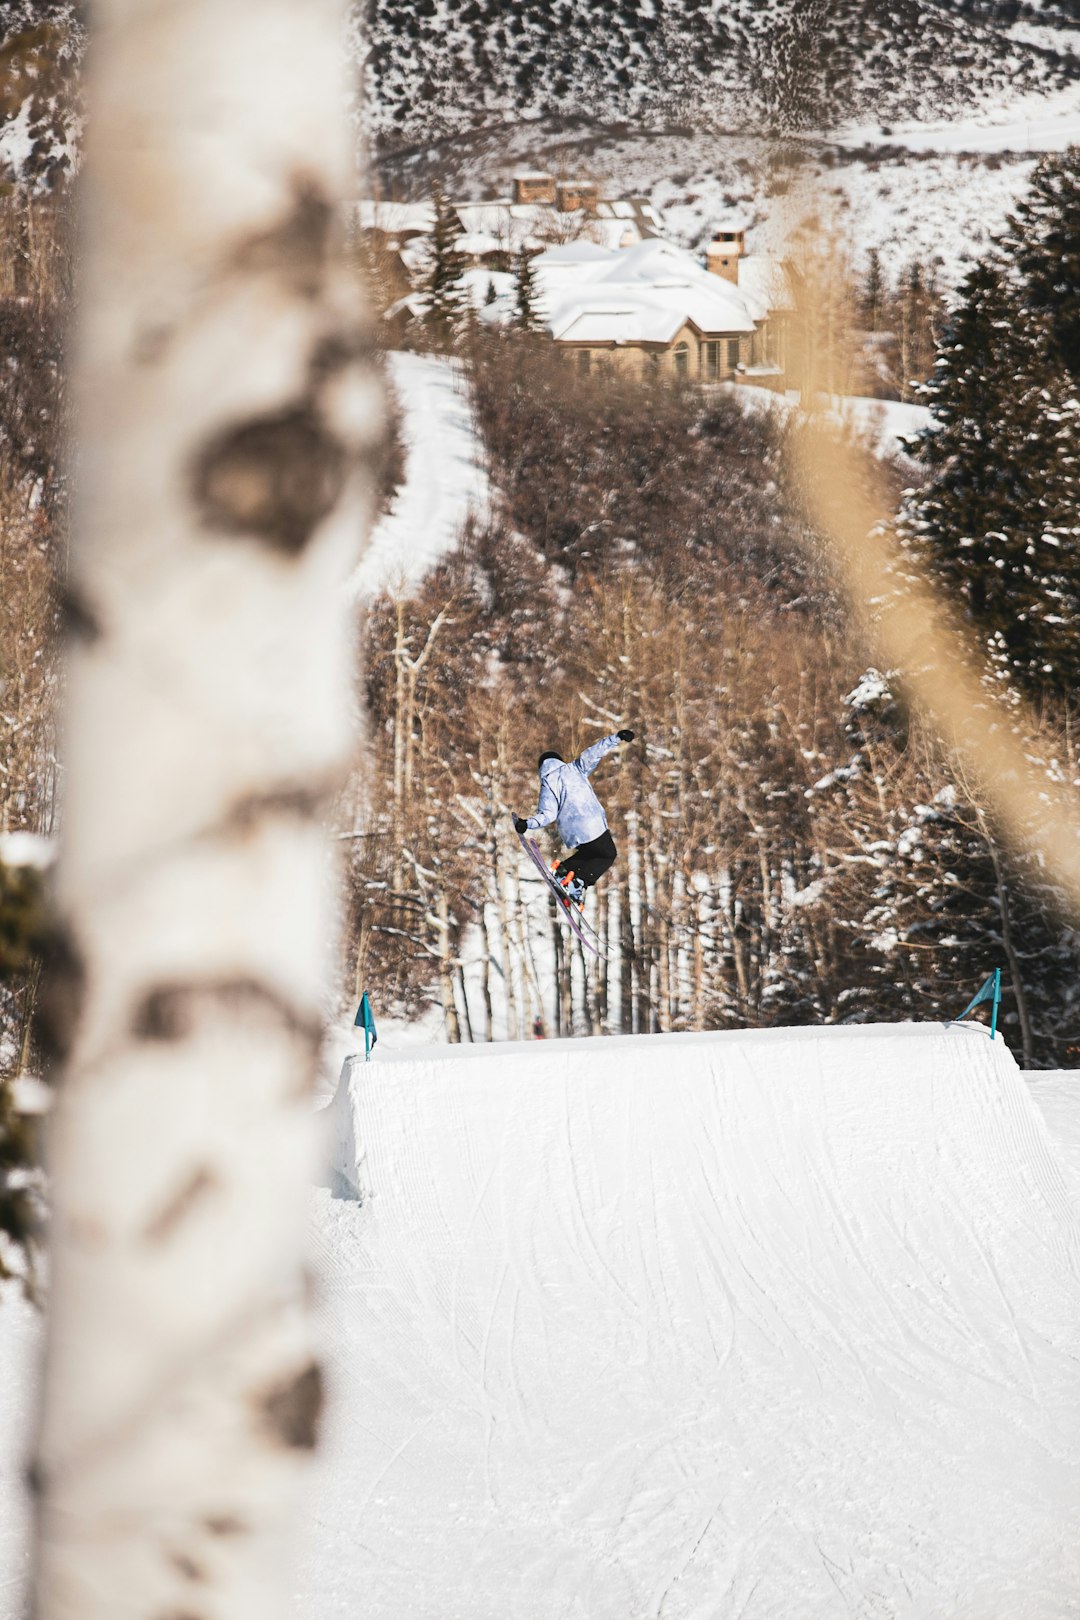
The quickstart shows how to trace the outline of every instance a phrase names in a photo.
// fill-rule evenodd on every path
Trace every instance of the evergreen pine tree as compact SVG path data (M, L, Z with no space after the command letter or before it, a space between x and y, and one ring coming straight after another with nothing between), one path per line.
M489 306L497 301L497 291L493 279L489 279L485 297L485 304Z
M807 796L820 839L840 856L829 875L824 928L841 926L843 943L830 967L829 984L836 998L827 1011L848 1021L882 1017L943 1020L958 1015L982 979L996 967L1003 968L1002 1032L1019 1061L1032 1067L1069 1067L1080 998L1080 935L1068 924L1065 898L1049 882L1037 851L1007 846L961 766L942 754L874 670L847 699L851 760L815 785Z
M1003 970L1002 1034L1024 1067L1067 1067L1066 1047L1074 1036L1080 949L1076 932L1064 925L1064 899L1049 886L1041 863L1031 851L1007 847L984 811L954 784L939 788L928 801L911 805L892 857L883 867L876 905L890 919L901 958L906 960L912 1012L919 1018L956 1017L984 977L997 967Z
M463 316L465 290L462 284L462 263L454 253L453 246L459 231L458 223L440 186L433 189L434 223L431 235L431 261L424 289L427 295L426 323L430 335L437 343L448 344L452 342Z
M535 331L538 326L537 305L538 291L531 257L524 246L519 251L517 258L517 290L516 319L518 327L523 331Z
M935 362L937 343L937 325L943 308L934 269L925 267L916 261L912 264L907 283L906 294L909 304L909 320L912 337L910 363L911 375L921 383L930 375Z
M931 475L925 488L910 498L902 514L901 535L952 599L963 602L995 671L1031 697L1070 696L1080 678L1080 559L1077 555L1077 407L1054 380L1041 330L1022 308L999 267L984 263L966 277L931 380L922 393L933 415L933 428L922 438L921 451Z
M860 300L862 320L867 331L875 333L880 329L884 303L885 289L878 250L872 247L869 252L867 269Z
M1046 324L1051 359L1080 381L1080 146L1074 145L1061 154L1050 154L1039 162L1032 176L1029 192L1021 199L1009 221L1009 230L1001 245L1019 277L1022 298L1027 308Z
M898 389L901 400L908 401L914 397L920 384L927 378L934 364L937 322L941 309L941 298L932 272L927 273L918 261L913 261L904 274L892 300L891 325L896 337L899 374Z

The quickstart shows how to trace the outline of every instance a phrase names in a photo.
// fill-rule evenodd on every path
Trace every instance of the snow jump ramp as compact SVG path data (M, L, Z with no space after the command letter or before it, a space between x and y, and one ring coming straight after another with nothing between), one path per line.
M325 1198L320 1225L332 1391L319 1520L334 1581L316 1580L311 1613L409 1620L796 1620L838 1616L1051 1620L1080 1613L1080 1224L1044 1127L1008 1050L981 1028L908 1025L561 1041L413 1050L380 1061L347 1063L329 1115L339 1187L363 1192L363 1203Z

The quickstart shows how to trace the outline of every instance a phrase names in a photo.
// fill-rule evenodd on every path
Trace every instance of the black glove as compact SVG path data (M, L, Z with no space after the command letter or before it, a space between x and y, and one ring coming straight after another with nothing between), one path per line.
M618 731L617 735L620 740L625 743L633 742L635 734L631 729L623 728Z
M515 830L519 835L523 835L528 829L528 821L515 815L512 817Z

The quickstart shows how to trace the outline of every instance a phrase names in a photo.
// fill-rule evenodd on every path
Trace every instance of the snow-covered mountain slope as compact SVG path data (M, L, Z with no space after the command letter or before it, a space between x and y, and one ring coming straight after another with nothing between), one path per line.
M353 1068L332 1110L338 1167L367 1189L364 1205L321 1197L324 1324L334 1391L302 1613L433 1620L578 1617L599 1620L880 1616L977 1615L980 1620L1055 1620L1074 1611L1080 1568L1073 1528L1080 1500L1080 1224L1044 1126L1006 1048L978 1027L885 1026L552 1042L415 1051Z
M829 139L812 135L775 141L753 132L700 129L657 122L603 126L581 119L542 120L496 131L479 129L447 145L423 148L383 163L385 185L400 194L423 193L437 171L454 195L507 194L513 169L525 163L562 172L577 167L601 182L611 194L646 195L663 215L665 234L688 249L700 249L711 237L717 220L734 206L748 218L750 252L784 251L799 223L816 218L861 265L872 247L879 250L885 272L895 279L915 261L936 268L943 283L951 287L983 253L1026 187L1038 154L1080 142L1080 83L1047 96L1008 98L997 108L950 123L854 125Z
M827 215L860 260L875 246L897 276L914 260L938 266L951 285L984 249L1030 176L1033 153L1062 146L1080 126L1080 16L1069 6L904 0L837 6L791 0L715 0L659 5L653 0L530 0L513 8L486 0L356 0L345 43L367 87L361 122L376 133L381 185L388 195L424 195L437 175L458 196L504 195L514 166L540 164L562 174L579 169L619 191L648 195L666 211L668 234L688 248L707 240L718 214L735 202L752 216L751 248L772 251L807 212ZM78 149L78 71L86 32L74 0L13 0L0 11L0 49L10 52L0 79L0 175L43 187L73 169ZM773 140L779 129L803 128L800 139Z
M555 115L610 120L670 119L698 125L821 127L871 109L878 118L947 116L1025 89L1046 89L1061 83L1076 66L1069 53L1075 37L1066 17L1029 7L976 7L947 0L846 0L840 5L792 0L580 0L523 0L511 8L492 0L363 0L354 8L356 53L366 64L371 119L385 151L461 133L478 124ZM1039 27L1034 36L1013 25L1021 19Z

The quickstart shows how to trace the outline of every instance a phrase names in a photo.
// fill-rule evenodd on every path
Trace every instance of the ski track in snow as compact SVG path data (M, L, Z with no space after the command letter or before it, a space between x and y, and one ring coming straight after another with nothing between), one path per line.
M489 490L479 440L474 427L466 379L459 362L443 356L394 351L386 356L389 379L400 406L405 453L404 481L393 497L391 509L377 522L363 557L352 577L351 588L360 599L370 599L382 591L415 587L426 573L456 545L470 513L482 519L489 509Z
M1008 1051L979 1029L924 1025L566 1041L404 1052L358 1071L354 1110L343 1088L327 1121L363 1140L370 1197L363 1206L319 1194L316 1223L332 1401L300 1614L399 1620L666 1620L967 1616L974 1620L1052 1620L1080 1614L1080 1556L1072 1533L1080 1500L1080 1216L1041 1118Z

